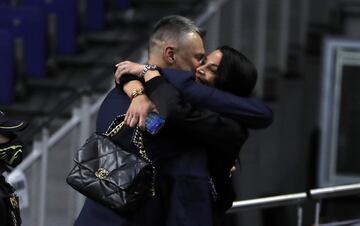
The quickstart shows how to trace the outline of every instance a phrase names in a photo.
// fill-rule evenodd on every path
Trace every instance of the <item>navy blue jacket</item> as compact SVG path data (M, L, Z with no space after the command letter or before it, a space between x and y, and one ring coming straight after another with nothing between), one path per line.
M180 95L174 87L159 78L146 85L146 89L150 97L155 103L160 113L166 120L166 124L157 135L153 137L147 136L145 140L145 146L151 158L155 163L157 174L157 195L148 201L141 210L132 215L121 216L88 199L75 225L79 226L86 225L108 226L113 225L167 225L171 226L182 225L212 225L212 214L210 194L208 187L208 174L206 150L211 146L221 148L221 144L228 143L232 140L243 140L242 136L244 127L220 115L204 109L194 109L186 102L182 101ZM219 105L221 113L240 121L251 121L250 125L257 128L266 126L272 118L267 115L270 110L262 105L263 109L257 109L258 102L253 103L246 98L239 101L238 97L214 89L201 86L197 93L206 97L201 101L193 97L199 103L203 103L202 107L206 107L206 101L212 109ZM97 126L98 132L104 132L115 117L126 112L130 102L128 97L118 89L113 89L106 97L99 111ZM171 82L166 75L170 75L174 78L180 77L191 78L191 73L172 70L163 70L163 75ZM183 93L184 99L191 100L189 96L196 89L186 85L185 90L190 90L189 94ZM178 86L185 86L180 80ZM211 94L205 95L209 90Z

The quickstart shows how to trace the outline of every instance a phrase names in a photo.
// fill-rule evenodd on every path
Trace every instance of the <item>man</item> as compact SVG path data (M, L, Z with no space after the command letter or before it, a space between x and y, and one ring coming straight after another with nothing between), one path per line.
M23 121L11 119L6 116L1 110L0 112L0 178L0 213L1 225L8 226L16 226L21 225L21 221L19 209L18 198L14 193L14 189L6 182L4 177L2 174L4 171L9 170L9 167L14 167L18 165L22 160L23 148L22 142L18 139L15 133L22 130L26 128L27 123Z
M161 81L160 75L149 71L144 77L146 82L145 87L151 99L155 102L156 108L166 120L166 124L155 137L147 137L146 148L155 163L156 171L156 196L148 200L138 212L127 215L119 215L88 199L75 225L80 226L85 225L169 225L173 226L180 225L203 225L209 226L213 225L213 218L208 177L206 149L202 144L217 145L217 138L230 140L243 140L241 127L229 120L207 111L197 111L192 109L185 103L179 104L176 92L172 86ZM183 69L193 72L200 64L205 52L198 28L188 19L177 16L170 16L162 19L157 23L150 38L149 49L149 63L165 68ZM113 89L104 100L98 115L97 128L98 132L104 132L116 116L125 113L129 105L139 107L141 111L149 112L156 109L141 88L133 88L142 85L140 81L132 81L125 84L124 91L132 97L131 101L120 89ZM129 115L127 121L129 125L134 126L140 120L139 115ZM196 136L203 132L208 132L208 139L204 136ZM184 123L174 124L169 122L181 120ZM192 128L189 132L194 136L184 133L187 128ZM218 129L218 134L210 131L214 128ZM180 76L182 72L173 70ZM201 142L196 142L197 138L202 138ZM138 123L143 126L144 121Z

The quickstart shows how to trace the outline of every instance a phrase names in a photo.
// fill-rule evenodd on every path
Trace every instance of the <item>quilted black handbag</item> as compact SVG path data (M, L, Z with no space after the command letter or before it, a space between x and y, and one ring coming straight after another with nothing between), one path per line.
M77 152L74 159L75 165L69 174L66 180L70 186L87 197L119 213L125 213L133 211L140 207L147 198L155 195L154 186L154 167L151 161L147 156L143 143L142 137L142 133L139 128L136 128L134 134L132 142L137 148L139 155L134 154L115 144L110 138L121 130L124 124L123 119L119 124L119 116L112 124L105 134L93 133L86 142Z

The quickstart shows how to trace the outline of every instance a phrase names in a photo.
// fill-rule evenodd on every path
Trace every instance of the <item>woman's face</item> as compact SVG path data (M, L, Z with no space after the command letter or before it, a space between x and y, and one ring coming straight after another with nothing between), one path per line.
M204 59L204 61L201 66L199 66L196 70L196 80L201 83L212 86L214 86L214 83L217 72L217 69L219 65L222 58L222 54L220 50L216 50L212 52Z

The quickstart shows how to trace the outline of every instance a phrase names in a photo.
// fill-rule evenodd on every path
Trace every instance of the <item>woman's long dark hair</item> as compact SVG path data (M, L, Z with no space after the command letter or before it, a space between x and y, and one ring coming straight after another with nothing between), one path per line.
M257 72L255 67L251 61L248 58L238 51L228 46L223 46L217 49L222 52L222 58L219 65L217 69L217 75L214 82L215 87L232 93L236 95L243 96L250 96L255 86L257 78Z

